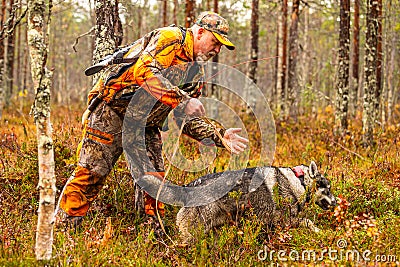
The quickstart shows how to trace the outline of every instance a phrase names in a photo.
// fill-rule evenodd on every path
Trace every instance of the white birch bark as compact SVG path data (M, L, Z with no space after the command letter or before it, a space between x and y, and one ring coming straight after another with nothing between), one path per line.
M44 31L45 28L49 29L49 20L46 21L45 15L47 6L51 11L51 3L45 3L44 0L30 0L28 3L29 7L28 28L28 41L30 58L31 72L36 96L31 113L33 114L37 130L38 149L39 179L38 188L40 192L38 215L38 222L37 226L35 251L37 260L47 260L51 259L53 238L53 227L52 220L54 211L56 187L55 186L54 159L52 135L52 131L50 121L50 99L51 79L52 73L46 68L47 50L48 49L46 41L47 37Z

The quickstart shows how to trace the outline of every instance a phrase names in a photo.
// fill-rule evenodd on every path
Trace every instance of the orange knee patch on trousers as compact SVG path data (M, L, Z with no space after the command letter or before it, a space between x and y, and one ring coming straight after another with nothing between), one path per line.
M157 212L158 211L161 216L165 215L164 203L157 201L146 192L144 192L144 206L145 214L153 216L155 216ZM163 181L165 173L163 172L146 172L145 174L154 176Z
M60 206L68 215L73 216L85 216L90 206L90 202L93 201L99 192L103 185L104 179L98 175L83 167L77 166L74 173L74 178L67 184L63 195L61 201Z

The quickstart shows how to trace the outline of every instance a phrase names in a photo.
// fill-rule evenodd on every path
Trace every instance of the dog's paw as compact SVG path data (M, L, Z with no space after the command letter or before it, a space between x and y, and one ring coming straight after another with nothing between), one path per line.
M313 226L311 230L315 233L318 233L322 231L317 227L315 225L314 228Z

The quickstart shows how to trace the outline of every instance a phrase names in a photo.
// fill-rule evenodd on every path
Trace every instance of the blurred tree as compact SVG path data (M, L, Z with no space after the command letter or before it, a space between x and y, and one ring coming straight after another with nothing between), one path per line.
M163 20L162 20L163 22L163 26L165 26L163 27L168 26L168 22L167 15L168 9L167 11L168 7L168 1L166 0L162 0L163 2L162 16Z
M247 76L255 83L257 83L256 74L257 70L258 50L259 25L259 19L258 21L259 13L259 1L257 0L252 0L251 22L251 30L250 43L251 41L250 57L249 55L250 60L248 68L248 72Z
M377 43L376 47L377 51L376 52L377 59L376 66L376 82L375 99L376 99L375 103L375 107L374 109L376 113L375 116L376 119L379 120L379 114L381 113L382 109L384 106L382 102L381 103L382 91L382 86L383 58L382 41L383 37L382 16L382 0L377 0L378 4L377 25ZM385 120L383 120L382 123L385 123Z
M257 81L256 75L257 71L258 50L259 30L259 0L252 0L251 15L251 21L250 26L251 24L250 43L250 51L249 55L250 61L248 67L247 75L256 85ZM248 112L252 110L254 111L256 107L256 103L257 101L254 96L253 91L254 93L254 87L249 84L246 86L245 93L247 96L247 105L249 109Z
M300 10L300 0L294 0L292 6L291 22L289 38L289 51L288 74L288 93L287 91L288 102L289 116L297 121L298 111L298 101L299 89L297 76L297 72L296 67L297 69L298 53L298 26Z
M386 105L386 110L384 107L382 116L384 122L385 118L390 124L393 119L393 114L395 107L395 102L397 98L397 90L400 86L400 85L396 86L396 84L399 80L400 75L398 75L399 71L398 69L400 60L398 59L399 55L397 52L400 47L398 45L400 37L400 3L398 2L387 1L384 9L385 13L384 17L388 17L385 20L386 24L385 31L386 48L385 59L386 64L385 69L384 82L385 86L383 88L384 92L382 102L383 105Z
M369 146L373 144L373 132L375 124L376 114L376 103L379 99L376 99L377 92L377 62L378 16L378 1L374 0L368 0L367 3L366 26L367 27L366 31L365 58L364 77L365 75L364 88L363 117L362 119L363 123L363 143L365 146Z
M359 12L360 5L359 0L354 0L354 7L353 30L353 36L352 41L353 39L352 45L353 49L352 50L352 77L349 97L350 97L349 105L349 109L354 117L357 110L358 104L358 100L359 76L359 30L360 32L359 16L360 16Z
M277 75L277 102L279 113L279 118L282 119L286 114L287 109L286 102L287 97L286 90L286 81L287 59L287 20L288 0L282 0L282 10L281 17L279 20L279 41L277 42L278 50L278 65L276 70L277 72L276 77Z
M15 34L14 27L17 5L14 5L14 0L9 0L8 9L8 18L9 16L7 30L8 34L6 40L6 45L5 66L4 73L6 97L5 98L6 105L8 105L14 93L13 83L14 79L13 73L14 67L15 42Z
M349 58L350 36L350 0L340 0L340 16L339 39L339 59L337 71L336 98L336 109L335 116L337 131L337 133L342 134L348 127L348 114L349 92Z
M50 119L50 95L52 72L48 70L46 66L48 50L48 37L52 5L52 1L46 2L43 0L29 0L28 5L29 10L28 19L28 33L30 60L33 83L36 97L31 112L33 115L37 131L38 158L39 166L39 180L38 187L40 195L38 214L38 221L36 235L36 242L35 251L37 260L50 260L52 255L53 233L53 219L56 189L55 184L56 181L54 171L54 156L52 134L52 129Z
M212 60L215 64L216 63L213 67L212 76L214 77L218 71L217 66L219 59L218 54L212 58ZM211 96L218 98L217 85L214 83L215 79L213 79L213 81L211 85ZM219 12L218 9L218 0L214 0L213 3L213 11L217 13ZM207 4L209 5L209 0ZM209 6L207 9L209 10Z
M178 25L177 14L178 10L177 12L178 6L178 0L173 0L173 23L176 25Z
M5 98L4 81L3 76L4 78L4 51L5 53L4 46L4 38L2 33L0 36L0 119L2 116L2 112L5 105ZM6 1L2 0L1 10L0 25L0 29L3 34L4 31L4 26L6 14Z
M185 17L186 15L185 22L185 27L188 28L194 23L195 19L195 7L196 3L195 0L184 0L186 1L185 10Z

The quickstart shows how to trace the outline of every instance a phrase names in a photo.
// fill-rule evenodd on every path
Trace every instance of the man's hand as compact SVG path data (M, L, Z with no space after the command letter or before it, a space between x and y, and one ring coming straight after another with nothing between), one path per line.
M189 116L204 116L205 114L205 110L203 104L196 98L190 98L188 101L184 110L185 114Z
M237 133L241 132L242 128L230 128L225 131L225 133L223 137L224 142L229 146L234 154L238 154L244 151L247 147L247 145L246 145L249 141L249 140L238 135Z

